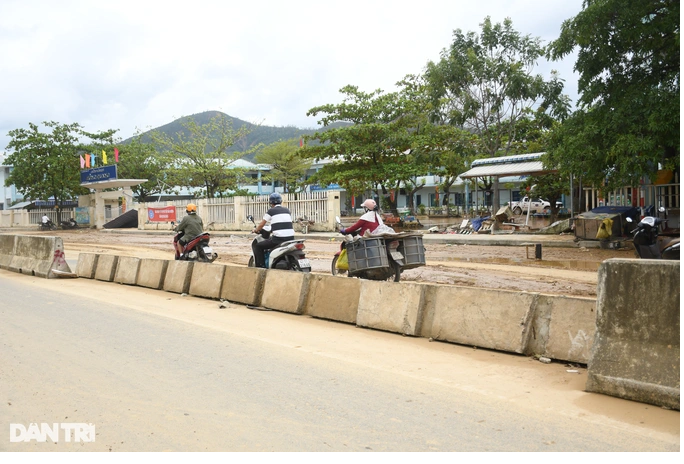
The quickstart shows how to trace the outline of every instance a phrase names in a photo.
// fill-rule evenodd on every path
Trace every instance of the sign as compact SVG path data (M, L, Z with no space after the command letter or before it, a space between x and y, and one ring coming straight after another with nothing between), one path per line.
M87 207L76 207L75 210L74 218L78 224L88 224L90 223L89 212L89 208Z
M80 180L81 184L85 183L100 182L117 179L117 168L115 164L91 169L82 170L80 174Z
M314 184L309 186L310 191L314 191L333 190L339 190L342 188L336 183L331 183L326 187L322 187L318 184Z
M148 208L148 215L149 221L154 222L167 222L176 221L176 210L175 206L167 206L169 207L157 208Z

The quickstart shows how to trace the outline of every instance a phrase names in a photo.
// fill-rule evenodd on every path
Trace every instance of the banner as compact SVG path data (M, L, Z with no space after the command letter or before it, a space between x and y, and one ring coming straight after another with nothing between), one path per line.
M148 215L149 221L154 222L167 222L176 221L176 210L175 206L167 206L169 207L155 208L148 208Z

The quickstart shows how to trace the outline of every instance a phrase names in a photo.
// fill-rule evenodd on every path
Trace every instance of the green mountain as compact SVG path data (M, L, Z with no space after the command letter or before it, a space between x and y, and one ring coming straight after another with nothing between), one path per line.
M173 137L180 132L187 136L188 132L181 124L190 119L194 120L198 125L207 124L214 117L221 115L231 120L234 129L236 130L244 126L250 130L249 134L239 140L229 149L229 153L245 151L261 143L267 145L281 140L298 139L305 135L313 135L316 131L327 130L330 128L348 125L348 123L335 123L325 128L315 129L304 129L293 126L288 126L282 127L258 125L253 124L217 111L208 111L177 119L177 120L146 132L142 134L142 142L149 142L151 141L147 134L154 131L159 131ZM243 158L251 162L256 154L252 153ZM122 143L126 143L129 139Z

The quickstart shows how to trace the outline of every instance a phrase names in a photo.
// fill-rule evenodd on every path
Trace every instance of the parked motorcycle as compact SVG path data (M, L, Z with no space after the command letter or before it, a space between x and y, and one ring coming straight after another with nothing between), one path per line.
M338 263L341 253L345 248L349 251L350 248L356 246L352 238L357 236L358 232L353 232L345 236L345 240L340 244L340 249L334 256L331 267L331 273L334 275L346 275L349 277L356 277L369 280L390 281L399 282L403 271L407 265L404 255L400 249L402 242L401 238L384 240L384 248L379 248L379 239L371 239L375 240L365 252L368 257L369 264L378 264L384 262L379 255L382 253L386 254L388 266L377 267L370 269L359 269L347 270L338 268ZM339 217L336 217L338 231L342 226ZM368 240L361 238L357 240ZM377 253L378 257L373 258ZM409 267L417 267L413 265ZM377 262L370 262L372 260Z
M266 251L265 256L266 269L274 269L291 270L301 272L311 272L311 265L304 252L305 248L304 239L284 242L278 245L274 248ZM255 237L252 244L268 239L272 233L269 225L266 225ZM254 256L251 256L248 263L248 267L255 267L255 261ZM256 226L253 216L251 214L246 218L251 221Z
M180 232L175 235L173 240L175 252L175 259L189 261L206 262L210 263L216 260L218 256L209 245L210 239L210 233L205 232L195 237L185 244L181 252L179 252L177 245L184 232Z
M633 241L636 256L642 259L655 259L680 260L680 238L674 238L667 240L663 236L659 241L658 227L667 220L650 216L645 216L637 225L633 232ZM659 211L664 213L665 209L661 207ZM631 218L627 217L626 220L632 222Z
M71 229L78 228L78 224L74 218L70 218L69 221L62 221L61 220L60 225L62 229Z

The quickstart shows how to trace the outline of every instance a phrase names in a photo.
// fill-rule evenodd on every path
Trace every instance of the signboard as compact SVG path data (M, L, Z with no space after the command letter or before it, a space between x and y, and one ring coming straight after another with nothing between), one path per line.
M85 183L100 182L117 179L117 170L116 165L109 165L96 168L81 170L80 175L80 180L81 184Z
M333 190L339 190L342 188L336 183L331 183L326 187L322 187L318 184L314 184L309 186L310 191L314 191Z
M148 215L149 221L154 222L167 222L176 221L176 210L175 206L167 206L169 207L155 208L148 208Z
M90 224L89 212L89 208L87 207L76 207L74 211L74 218L78 224Z

